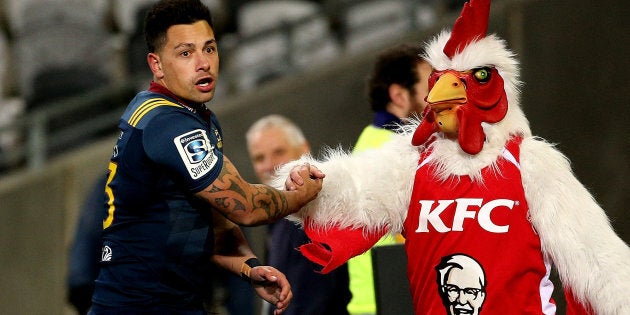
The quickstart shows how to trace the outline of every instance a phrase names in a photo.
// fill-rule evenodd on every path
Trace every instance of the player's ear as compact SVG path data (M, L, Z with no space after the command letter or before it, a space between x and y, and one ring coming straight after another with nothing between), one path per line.
M161 79L164 76L161 63L160 56L155 53L148 53L147 56L147 60L149 67L154 75L157 79Z

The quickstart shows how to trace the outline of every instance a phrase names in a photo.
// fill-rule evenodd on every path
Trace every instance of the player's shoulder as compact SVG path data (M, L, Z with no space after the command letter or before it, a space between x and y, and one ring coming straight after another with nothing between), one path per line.
M148 91L139 92L130 103L122 117L123 120L133 127L141 129L159 115L172 114L182 114L182 118L189 116L193 117L189 111L189 110L174 100L164 95Z

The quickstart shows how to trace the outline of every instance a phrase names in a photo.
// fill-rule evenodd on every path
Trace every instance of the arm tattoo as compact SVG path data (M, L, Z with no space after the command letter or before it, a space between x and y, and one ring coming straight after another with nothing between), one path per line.
M286 216L289 209L289 203L285 195L281 192L268 186L259 184L250 184L243 180L231 165L228 160L224 166L219 176L207 192L210 194L205 198L221 212L229 218L234 216L245 215L262 211L265 213L263 220L275 219Z
M254 211L259 210L263 210L269 219L276 219L287 215L286 211L289 207L288 202L285 195L278 191L268 186L262 185L257 185L256 190L251 197L252 206Z

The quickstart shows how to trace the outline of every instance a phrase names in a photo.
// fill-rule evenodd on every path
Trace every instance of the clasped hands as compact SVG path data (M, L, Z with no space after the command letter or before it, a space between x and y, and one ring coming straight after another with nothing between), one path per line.
M321 189L322 181L325 176L323 172L316 167L307 162L303 164L297 165L292 168L285 182L285 190L290 191L298 190L303 187L306 187L306 190L316 190L311 200L315 198L317 194Z

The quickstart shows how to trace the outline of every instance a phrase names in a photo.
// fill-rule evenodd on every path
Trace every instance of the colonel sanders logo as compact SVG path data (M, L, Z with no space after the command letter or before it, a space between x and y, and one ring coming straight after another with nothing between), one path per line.
M486 286L485 273L481 265L474 259L469 256L462 254L453 254L442 258L440 262L435 268L437 272L437 276L438 290L448 315L457 315L464 314L476 315L480 313L486 296L485 288Z

